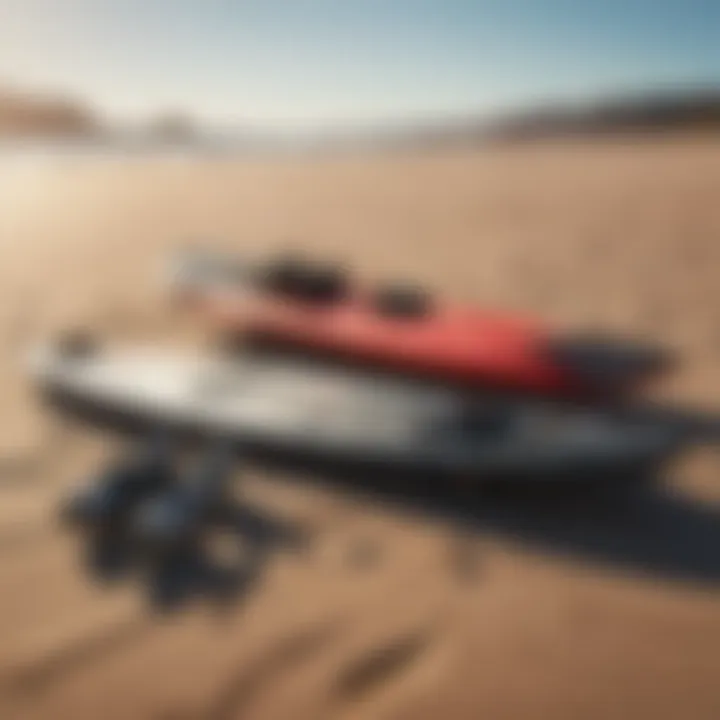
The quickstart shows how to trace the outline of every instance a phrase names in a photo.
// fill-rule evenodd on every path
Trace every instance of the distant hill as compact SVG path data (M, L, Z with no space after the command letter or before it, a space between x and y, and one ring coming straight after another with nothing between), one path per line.
M558 136L589 135L635 132L648 133L711 129L720 131L720 90L700 93L664 94L604 101L578 106L557 106L506 116L491 122L484 133L492 139L516 140Z
M700 93L671 93L602 100L593 103L568 105L554 104L527 110L521 110L490 118L471 117L441 120L433 123L415 124L408 123L401 127L371 131L345 132L318 139L317 148L352 149L359 146L383 150L464 147L490 143L509 143L558 138L629 134L649 134L703 131L720 133L720 90Z
M95 135L102 130L101 124L93 112L87 107L71 99L60 97L47 97L0 89L0 137L74 137Z
M145 133L150 138L162 142L191 142L197 139L202 133L194 119L185 113L179 112L166 112L151 119L144 128Z

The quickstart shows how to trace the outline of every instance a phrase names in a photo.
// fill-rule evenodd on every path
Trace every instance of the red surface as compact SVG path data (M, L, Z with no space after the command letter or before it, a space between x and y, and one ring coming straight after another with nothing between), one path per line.
M203 298L204 307L223 330L237 329L271 340L423 376L469 384L480 384L518 390L571 395L588 390L570 371L557 366L544 350L547 331L536 323L508 315L449 305L439 305L424 318L396 318L379 315L360 298L334 305L313 305L267 298L239 298L230 294L216 296Z

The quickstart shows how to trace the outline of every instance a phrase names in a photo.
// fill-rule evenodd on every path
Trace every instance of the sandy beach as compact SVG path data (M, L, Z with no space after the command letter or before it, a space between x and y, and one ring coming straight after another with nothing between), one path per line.
M679 351L685 362L656 394L705 407L720 407L720 141L690 137L531 144L473 150L282 158L165 157L62 154L0 157L0 695L0 719L117 719L400 720L464 719L715 720L720 716L720 464L716 452L695 453L672 468L666 481L624 506L599 507L581 497L559 505L535 500L489 499L472 526L370 502L346 493L252 470L243 487L261 506L311 528L312 542L303 552L278 549L241 597L221 611L201 603L166 618L151 615L137 587L104 588L93 585L78 567L77 544L56 526L56 504L69 488L87 480L108 448L101 436L58 429L36 405L21 372L22 353L34 340L66 327L85 326L105 338L196 344L203 333L169 306L160 280L163 260L171 249L191 242L234 251L300 247L352 264L373 279L412 278L453 297L542 316L562 327L591 327L661 338Z

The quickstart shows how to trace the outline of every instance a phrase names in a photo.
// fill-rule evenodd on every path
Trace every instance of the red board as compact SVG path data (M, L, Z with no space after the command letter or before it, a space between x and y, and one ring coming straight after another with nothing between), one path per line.
M380 314L361 297L337 303L315 304L284 300L266 296L252 298L226 293L214 293L201 298L204 308L221 329L242 331L250 335L296 347L396 370L410 374L468 385L482 385L544 394L579 395L593 390L579 376L555 362L547 348L549 332L537 323L508 315L448 304L433 307L423 317L396 317Z

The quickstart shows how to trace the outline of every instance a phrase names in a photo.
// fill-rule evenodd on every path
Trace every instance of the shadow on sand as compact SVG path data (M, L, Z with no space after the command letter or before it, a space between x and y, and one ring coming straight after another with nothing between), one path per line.
M433 520L446 522L466 532L499 534L540 550L573 557L578 560L620 567L633 572L662 579L712 585L720 583L720 509L683 497L660 478L611 478L606 482L549 484L533 482L462 487L438 480L412 478L401 480L384 475L369 475L325 466L312 468L312 476L320 478L323 485L359 494L366 502L383 504Z
M536 550L567 556L579 561L618 567L642 576L714 587L720 582L720 509L681 497L658 478L611 478L607 482L547 484L533 482L462 487L443 479L392 476L325 464L264 462L272 468L303 472L297 480L354 496L369 507L379 505L429 521L442 521L465 533L498 534ZM256 585L275 551L306 549L311 536L307 529L272 516L268 510L239 505L232 507L221 527L243 551L233 563L219 563L203 547L196 545L160 562L128 562L121 537L87 544L87 566L95 577L105 581L139 574L155 608L170 610L198 596L226 603L243 599Z

